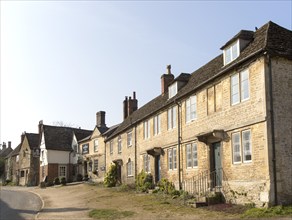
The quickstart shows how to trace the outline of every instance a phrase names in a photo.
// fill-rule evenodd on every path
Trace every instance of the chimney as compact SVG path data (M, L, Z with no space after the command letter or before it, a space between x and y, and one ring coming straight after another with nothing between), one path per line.
M6 148L6 143L4 142L3 141L2 150L5 150Z
M96 126L99 127L106 127L105 120L105 116L106 112L104 111L100 111L96 113Z
M11 145L11 141L8 141L8 148L11 148L12 150Z
M171 65L167 65L167 73L162 75L161 78L161 94L163 95L168 91L168 87L173 80L174 80L174 76L171 72Z
M133 94L133 98L132 100L130 95L128 102L128 116L132 114L132 113L138 109L138 102L136 98L136 93L134 90Z
M39 135L40 135L42 131L43 121L44 120L40 120L39 123L38 127L38 131Z
M26 132L24 131L21 135L21 144L23 142L25 135Z
M126 119L128 116L128 97L126 96L124 101L123 102L123 115L124 115L123 119Z

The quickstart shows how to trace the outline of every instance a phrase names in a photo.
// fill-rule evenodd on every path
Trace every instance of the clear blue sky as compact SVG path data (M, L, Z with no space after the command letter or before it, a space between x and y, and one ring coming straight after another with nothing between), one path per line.
M166 72L166 64L172 64L172 73L176 76L182 72L191 73L222 52L218 49L242 29L252 30L265 24L270 20L286 28L291 30L291 1L148 1L1 1L1 110L0 143L11 141L14 149L20 142L20 136L23 131L37 133L38 120L43 120L46 125L59 121L87 129L94 129L96 112L102 110L106 111L106 122L108 127L121 122L123 115L122 103L125 96L129 96L136 90L139 108L160 94L160 76Z

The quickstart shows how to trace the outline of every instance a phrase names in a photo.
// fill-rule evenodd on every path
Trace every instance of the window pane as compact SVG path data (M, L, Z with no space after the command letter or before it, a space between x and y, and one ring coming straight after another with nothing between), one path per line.
M233 162L241 162L241 158L240 145L240 137L239 133L236 133L232 135L232 140L233 156Z
M198 164L197 159L197 144L194 143L193 146L193 150L192 148L193 152L193 167L197 167Z
M237 48L238 44L236 42L232 47L232 60L236 59L237 58L239 54L238 51L238 46Z
M189 144L187 145L186 146L186 153L187 159L186 157L187 164L188 169L190 167L192 167L192 164L191 155L192 157L191 152L191 145Z
M244 100L249 98L249 74L248 70L244 70L246 71L241 72L241 99Z
M231 103L234 104L239 102L239 76L240 75L236 74L231 77Z
M172 162L172 149L169 149L168 152L168 164L169 170L172 170L173 169Z
M190 101L191 103L190 99L187 99L186 102L186 122L189 122L191 119L191 115L190 117L191 113L191 106Z
M229 63L230 61L231 63L231 48L230 47L226 49L225 52L225 65Z
M246 131L242 132L242 139L243 153L244 161L250 161L252 160L251 143L250 137L251 139L250 131Z
M173 120L172 127L175 128L176 126L176 107L173 107L173 114L172 118L173 116Z
M192 96L191 99L191 104L190 108L191 116L190 116L192 120L196 118L196 96Z
M174 149L173 147L173 169L177 169L177 156L176 152L177 152L175 147Z

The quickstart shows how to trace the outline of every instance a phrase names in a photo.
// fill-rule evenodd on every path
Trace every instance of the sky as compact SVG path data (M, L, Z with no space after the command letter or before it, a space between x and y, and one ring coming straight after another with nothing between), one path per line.
M51 125L61 124L92 130L96 122L96 112L105 110L107 127L123 122L123 100L135 91L139 108L159 95L161 91L160 76L166 72L166 65L171 64L173 74L177 76L181 73L191 73L221 53L220 47L222 46L242 29L255 30L270 21L291 30L292 14L292 1L102 1L1 1L0 2L0 45L1 49L0 64L0 143L11 141L14 149L19 143L22 132L37 133L40 119L44 124Z

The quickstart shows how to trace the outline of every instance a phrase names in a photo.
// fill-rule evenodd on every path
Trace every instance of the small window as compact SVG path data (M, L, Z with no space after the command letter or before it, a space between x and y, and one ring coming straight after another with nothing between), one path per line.
M144 121L143 125L144 131L144 139L146 139L150 138L150 120L146 120L148 121Z
M132 146L132 131L131 131L127 133L127 146L130 147Z
M250 91L249 78L249 72L248 70L244 70L244 71L235 74L231 76L231 104L234 105L238 103L246 100L249 99L250 94L249 89Z
M172 129L176 127L176 106L171 107L173 108L168 109L168 130Z
M194 168L198 166L197 151L197 144L195 143L191 143L193 144L187 144L186 147L186 158L187 168Z
M97 171L98 171L98 159L95 159L94 162L94 170Z
M26 172L22 171L20 173L20 177L24 177L25 173Z
M129 157L129 159L127 165L127 176L133 176L132 169L133 171L133 163Z
M122 140L120 135L118 138L118 153L121 153L122 151Z
M173 97L177 94L177 82L174 83L168 87L169 97L169 99Z
M144 167L144 171L147 173L151 172L150 171L150 156L148 154L144 154L143 157Z
M175 146L174 148L172 148L168 149L168 168L169 170L173 170L177 169L177 150Z
M232 134L232 146L233 158L233 162L234 164L251 162L252 161L252 157L251 132L250 130L246 130L241 132L239 132Z
M59 177L66 177L66 166L62 165L60 165L59 168Z
M224 59L224 65L226 65L233 61L234 60L239 56L239 40L236 41L228 47L224 49L223 53Z
M99 142L98 144L98 139L94 140L94 152L98 152L98 148Z
M160 115L158 115L154 117L153 120L153 131L154 135L158 135L160 132L161 128Z
M186 100L186 122L189 122L195 119L196 119L196 114L197 108L196 110L197 106L196 101L196 96L194 96L196 95L192 96Z

